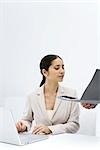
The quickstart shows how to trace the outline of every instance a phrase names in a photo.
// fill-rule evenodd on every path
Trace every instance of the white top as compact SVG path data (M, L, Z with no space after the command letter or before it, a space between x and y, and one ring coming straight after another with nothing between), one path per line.
M54 110L47 110L47 114L49 119L51 120L54 112Z

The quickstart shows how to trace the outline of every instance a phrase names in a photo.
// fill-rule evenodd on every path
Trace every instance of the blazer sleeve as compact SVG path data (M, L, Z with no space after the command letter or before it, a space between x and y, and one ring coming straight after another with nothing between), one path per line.
M31 106L31 101L29 96L28 95L27 101L26 101L24 110L22 115L21 120L27 127L27 130L30 130L33 119L34 121L34 116Z
M50 126L48 126L49 128L52 132L52 134L68 133L76 133L78 130L80 126L79 123L79 107L77 103L73 102L72 101L71 112L69 118L67 122L63 124L59 124Z
M71 105L69 109L70 109L70 114L68 119L66 123L62 124L58 124L50 126L48 126L49 128L52 132L52 134L67 133L76 133L78 130L80 126L79 123L79 116L80 112L79 107L79 103L75 102L71 102ZM74 96L76 97L77 93L76 95L76 91L75 90Z

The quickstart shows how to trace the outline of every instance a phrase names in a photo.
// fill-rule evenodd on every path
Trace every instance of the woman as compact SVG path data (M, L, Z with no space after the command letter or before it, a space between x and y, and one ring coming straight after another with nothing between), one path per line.
M41 83L39 88L34 92L28 96L28 99L26 103L26 107L21 121L19 121L16 125L18 131L21 132L28 130L31 128L32 133L35 134L48 134L53 133L51 134L68 133L74 133L78 131L79 127L79 107L78 103L72 102L68 102L61 99L60 96L65 95L73 97L76 97L76 93L75 90L74 90L60 86L59 83L63 81L64 75L65 74L64 65L62 58L57 55L47 55L41 60L40 65L40 69L43 79ZM32 128L31 127L33 119L37 125Z

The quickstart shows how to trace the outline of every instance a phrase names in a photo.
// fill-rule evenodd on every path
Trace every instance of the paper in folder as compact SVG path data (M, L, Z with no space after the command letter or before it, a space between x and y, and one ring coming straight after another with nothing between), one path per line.
M100 70L98 69L97 68L90 82L83 93L80 99L78 99L74 97L72 97L65 95L60 96L60 99L68 101L74 101L83 103L87 103L96 104L100 103Z

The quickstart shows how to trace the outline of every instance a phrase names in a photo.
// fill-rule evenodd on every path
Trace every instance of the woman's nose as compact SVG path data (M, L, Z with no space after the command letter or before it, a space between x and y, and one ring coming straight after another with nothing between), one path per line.
M64 72L65 72L63 68L62 68L59 70L61 71L59 72L64 74Z

